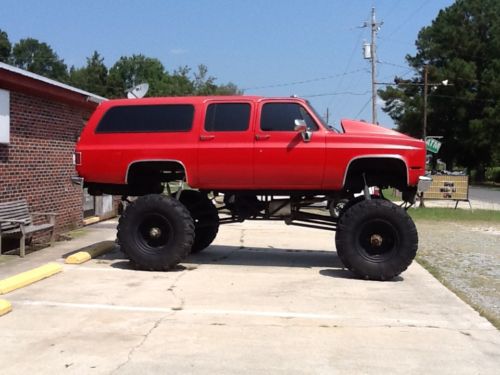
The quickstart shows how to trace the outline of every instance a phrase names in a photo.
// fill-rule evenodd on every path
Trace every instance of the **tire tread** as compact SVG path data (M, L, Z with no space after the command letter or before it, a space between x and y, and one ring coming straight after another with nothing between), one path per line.
M119 219L117 230L117 238L121 246L122 251L131 261L134 265L141 269L151 271L167 271L182 261L182 259L188 255L194 241L194 223L188 210L179 202L172 198L157 194L150 194L139 198L128 206ZM184 239L182 243L178 244L175 248L170 261L164 264L152 264L143 260L130 246L126 237L128 231L132 228L128 228L129 222L134 215L140 214L141 206L150 206L157 207L160 205L165 205L175 213L184 227Z
M335 239L337 249L337 253L344 266L352 272L364 279L389 280L397 276L406 270L415 258L418 247L418 234L414 223L410 216L400 207L387 200L379 199L365 200L350 206L340 218ZM350 236L352 228L357 225L359 218L367 215L367 210L374 211L370 215L377 213L383 215L388 214L395 220L400 221L401 227L405 229L407 240L410 244L409 248L404 248L395 255L398 259L397 267L393 262L385 264L381 267L382 271L377 274L374 274L359 266L360 262L356 260Z

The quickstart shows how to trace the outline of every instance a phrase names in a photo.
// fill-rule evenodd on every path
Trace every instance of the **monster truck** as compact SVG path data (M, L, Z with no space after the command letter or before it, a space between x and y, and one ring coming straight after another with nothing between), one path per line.
M404 208L369 192L371 187L399 189L406 206L413 204L419 181L424 179L426 150L424 142L383 127L351 120L341 121L342 130L336 130L326 125L308 101L298 98L270 98L247 96L225 97L171 97L105 101L97 108L84 128L77 143L74 158L78 175L73 182L83 184L91 195L110 194L119 195L129 203L120 218L117 237L124 253L141 268L151 270L167 270L173 267L191 252L198 252L208 247L215 238L221 224L254 220L282 220L287 224L337 231L335 241L337 254L345 266L361 278L383 280L391 279L405 270L415 257L418 244L416 227Z

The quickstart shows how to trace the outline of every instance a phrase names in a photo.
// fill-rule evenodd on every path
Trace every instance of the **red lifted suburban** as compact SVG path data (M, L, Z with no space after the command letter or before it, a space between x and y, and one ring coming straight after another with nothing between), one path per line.
M336 250L343 264L360 277L381 280L391 279L405 270L415 257L418 244L417 230L405 209L369 192L371 187L383 188L394 187L400 191L406 207L414 202L419 180L425 181L425 143L383 127L351 120L342 120L342 130L338 131L326 125L308 102L299 98L270 98L246 96L226 97L172 97L106 101L99 106L86 125L76 146L75 163L79 177L74 180L85 185L91 195L109 194L121 195L123 200L129 202L119 220L118 237L123 252L141 268L152 270L166 270L173 267L191 252L198 252L209 246L216 236L220 224L252 220L284 220L287 224L305 226L336 231Z

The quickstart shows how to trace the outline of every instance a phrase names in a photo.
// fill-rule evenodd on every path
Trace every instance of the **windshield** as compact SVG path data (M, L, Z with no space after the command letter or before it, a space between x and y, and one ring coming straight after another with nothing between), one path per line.
M332 125L328 125L324 119L312 105L309 101L306 101L307 104L309 108L315 115L317 119L319 119L323 127L328 130L331 131L339 133L341 132Z
M313 112L317 119L319 119L322 125L326 128L328 127L324 119L312 105L309 101L306 101L307 104L310 110Z

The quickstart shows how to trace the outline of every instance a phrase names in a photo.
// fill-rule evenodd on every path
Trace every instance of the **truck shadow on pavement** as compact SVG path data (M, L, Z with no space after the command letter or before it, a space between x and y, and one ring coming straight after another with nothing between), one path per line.
M343 267L336 253L332 251L311 250L299 249L286 249L270 247L245 247L218 245L214 245L197 254L193 254L186 258L185 262L198 265L209 264L233 265L273 267L298 267L303 268L322 267L326 266L328 267L341 268Z
M193 254L184 259L178 266L169 272L189 270L193 270L203 265L240 266L271 267L278 267L289 268L293 267L304 268L326 268L319 271L319 275L330 277L339 278L356 279L356 276L352 274L349 270L345 269L335 251L310 250L302 249L287 249L268 247L245 247L218 245L213 245L198 254ZM118 248L113 251L99 258L112 262L110 267L122 269L135 269L122 252Z

